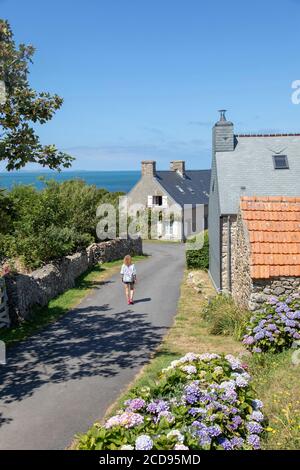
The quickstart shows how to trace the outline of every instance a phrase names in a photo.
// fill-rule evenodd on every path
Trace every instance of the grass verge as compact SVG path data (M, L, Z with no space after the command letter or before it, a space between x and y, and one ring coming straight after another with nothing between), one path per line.
M7 347L17 343L26 339L49 324L54 322L63 315L76 306L89 294L91 290L102 284L105 280L118 272L123 260L118 260L97 265L79 277L76 281L75 287L68 290L54 299L50 301L46 307L36 308L33 311L29 319L25 321L16 327L0 330L0 340L4 341ZM137 262L146 258L146 256L136 256L132 259Z
M274 449L289 450L300 450L300 398L299 394L300 372L300 365L294 365L292 359L293 352L290 349L279 354L263 354L251 356L248 361L251 374L253 378L253 384L257 392L257 396L264 402L264 412L269 421L267 431L267 439L262 441L262 448L268 450Z

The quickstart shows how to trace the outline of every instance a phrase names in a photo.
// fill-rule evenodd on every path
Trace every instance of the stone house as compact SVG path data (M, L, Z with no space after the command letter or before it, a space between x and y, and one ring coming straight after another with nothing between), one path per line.
M251 310L259 310L262 304L271 296L287 295L296 292L300 293L300 197L241 197L240 210L237 217L235 241L233 247L233 272L232 294L238 305Z
M130 215L135 215L144 208L151 211L154 230L152 232L152 238L171 240L183 240L194 233L198 233L207 228L208 222L208 204L211 170L186 170L184 161L172 161L170 164L170 170L164 171L156 171L156 161L142 161L142 174L141 178L127 196L128 211Z
M234 124L226 120L225 111L222 109L219 121L215 125L213 129L213 146L211 182L209 201L209 212L210 262L209 272L211 279L218 290L225 292L233 292L233 247L235 243L237 227L237 215L239 210L240 198L244 196L276 196L281 195L293 197L300 196L300 134L234 134Z

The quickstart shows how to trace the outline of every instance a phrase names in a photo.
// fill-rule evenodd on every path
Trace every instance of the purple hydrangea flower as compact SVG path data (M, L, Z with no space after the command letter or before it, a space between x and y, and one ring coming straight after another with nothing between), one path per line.
M251 421L246 424L247 430L248 430L250 434L260 434L263 430L262 426L257 422L255 421Z
M247 345L251 345L255 342L254 337L250 335L249 336L245 335L247 336L244 336L243 343Z
M250 419L254 421L261 422L264 420L264 416L263 416L262 412L258 411L253 411L251 415L250 414Z
M151 438L147 435L142 435L138 437L135 442L135 449L138 450L151 450L153 447L153 442Z
M184 396L187 403L192 404L193 404L199 401L200 395L200 390L198 384L199 383L193 382L192 383L188 385L184 388L185 396Z
M137 411L145 407L145 403L146 404L144 400L140 398L133 398L135 399L130 399L125 402L125 404L127 407L127 411Z
M207 410L206 408L202 408L192 407L194 408L190 408L188 412L190 415L194 416L199 415L197 414L203 415L207 414Z
M158 400L151 402L147 407L147 411L154 414L159 413L163 411L167 411L169 410L169 406L167 402L163 400Z
M260 449L260 439L258 435L254 434L250 434L247 438L247 443L251 445L252 446L254 450L256 450Z
M222 432L220 426L218 425L212 425L214 426L209 426L207 429L207 431L210 437L215 437L219 436Z
M238 415L237 415L232 418L232 423L229 425L232 430L236 430L242 423L243 422L242 418Z
M224 450L232 450L233 448L232 443L226 438L223 437L218 439L219 444L223 447Z
M234 449L238 449L242 448L242 447L244 443L244 439L240 437L236 437L232 438L230 442L231 442L231 444Z

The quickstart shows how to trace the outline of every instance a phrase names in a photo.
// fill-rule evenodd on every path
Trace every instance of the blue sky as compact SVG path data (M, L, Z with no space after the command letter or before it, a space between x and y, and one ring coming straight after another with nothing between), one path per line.
M211 141L211 129L220 108L228 108L228 117L234 122L236 132L275 132L280 131L299 132L300 105L293 105L291 99L291 83L300 78L299 57L300 32L299 28L300 0L271 0L244 2L234 0L206 2L198 0L63 0L40 1L33 0L0 0L0 17L10 20L17 42L32 43L37 49L31 72L31 83L36 89L56 92L65 98L64 105L51 122L38 129L43 143L53 143L77 157L74 168L102 170L139 169L141 159L155 159L160 169L167 169L171 159L185 159L189 168L206 168L210 167Z

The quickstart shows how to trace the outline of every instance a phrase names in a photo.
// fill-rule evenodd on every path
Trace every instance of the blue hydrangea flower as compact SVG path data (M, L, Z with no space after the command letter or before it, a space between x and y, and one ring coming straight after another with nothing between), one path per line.
M255 421L250 421L250 422L246 424L247 430L248 430L250 434L260 434L263 430L262 426L259 423Z
M261 422L264 420L264 416L263 416L262 412L258 411L253 411L251 415L250 414L250 419L254 421Z
M151 450L153 447L153 442L151 438L147 435L142 435L138 437L135 442L135 449L138 450Z
M258 435L254 434L250 434L247 438L247 443L252 446L254 450L259 450L260 448L260 439Z

